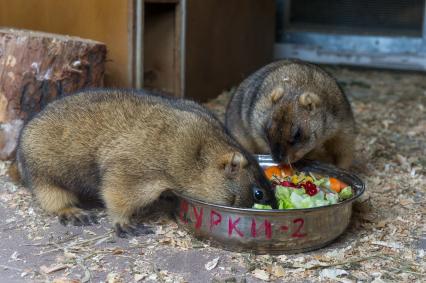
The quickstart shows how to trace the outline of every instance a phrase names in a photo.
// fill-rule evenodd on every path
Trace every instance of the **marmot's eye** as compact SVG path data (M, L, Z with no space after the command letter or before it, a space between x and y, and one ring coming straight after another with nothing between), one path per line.
M259 189L255 189L254 192L254 196L255 200L260 201L263 199L264 195L263 191Z
M302 136L301 129L298 127L294 133L290 141L289 142L290 145L294 145L300 142Z

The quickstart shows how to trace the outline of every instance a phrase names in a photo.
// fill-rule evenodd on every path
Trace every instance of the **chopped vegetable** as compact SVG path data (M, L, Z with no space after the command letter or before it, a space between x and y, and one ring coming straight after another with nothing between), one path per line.
M268 178L268 179L272 179L273 176L277 177L281 177L292 176L293 174L293 170L290 166L286 165L275 165L277 166L272 166L268 167L264 170L265 174Z
M329 177L329 189L330 189L338 193L344 188L348 186L348 185L341 181L335 178L331 177Z
M280 165L282 172L282 176L290 176L294 174L294 172L292 168L288 165L282 165L281 167Z
M327 201L328 199L329 203L330 204L336 204L338 201L338 195L333 193L326 193L326 197L325 197Z
M348 186L341 190L341 191L338 195L340 200L345 200L350 198L354 195L353 194L352 190L350 186Z
M283 166L272 166L265 169L265 173L272 183L274 187L276 199L277 199L278 209L292 209L309 208L330 205L338 203L340 201L353 197L353 192L351 187L337 179L332 177L320 177L309 173L308 175L303 172L296 172L290 167L285 165ZM252 208L263 209L272 209L270 205L255 204Z
M266 175L268 179L272 179L273 176L277 177L281 177L281 172L282 172L280 167L278 166L270 166L264 170L265 174Z
M260 209L271 209L273 208L269 205L267 205L259 204L255 203L253 207L253 208Z

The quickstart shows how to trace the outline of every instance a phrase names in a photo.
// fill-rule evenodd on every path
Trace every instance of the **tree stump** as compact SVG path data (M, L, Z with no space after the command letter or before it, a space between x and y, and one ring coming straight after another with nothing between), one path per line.
M43 109L45 105L55 99L66 95L83 88L103 86L106 54L106 47L103 43L75 37L24 30L6 29L0 29L0 159L4 160L13 158L20 130L26 121Z

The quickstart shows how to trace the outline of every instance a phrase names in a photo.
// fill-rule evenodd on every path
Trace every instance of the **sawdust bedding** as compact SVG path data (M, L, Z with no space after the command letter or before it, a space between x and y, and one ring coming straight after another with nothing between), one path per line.
M192 238L178 227L165 213L157 211L149 221L156 234L127 239L115 239L104 211L99 211L101 217L99 225L82 227L62 227L56 219L45 214L34 201L29 191L8 181L5 172L9 163L0 163L0 212L2 216L0 222L0 282L46 281L55 282L259 282L264 281L315 282L321 279L325 282L423 282L426 275L425 253L426 245L425 201L426 175L426 79L424 74L418 73L327 67L343 87L351 100L359 132L357 148L357 162L353 169L365 181L367 189L362 198L355 203L352 222L346 232L329 247L303 254L272 256L267 255L257 256L246 253L233 253L210 247ZM226 92L206 105L222 118L230 93Z

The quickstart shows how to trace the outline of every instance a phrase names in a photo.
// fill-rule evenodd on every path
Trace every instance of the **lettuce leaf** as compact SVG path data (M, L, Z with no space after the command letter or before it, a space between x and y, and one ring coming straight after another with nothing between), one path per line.
M352 188L349 186L348 186L344 188L339 192L338 196L340 200L345 200L351 198L353 195Z
M265 205L256 203L253 205L253 208L258 209L264 209L269 210L267 209L271 209L273 208L269 205Z
M338 201L338 195L334 193L326 193L326 199L329 203L330 204L336 204Z

